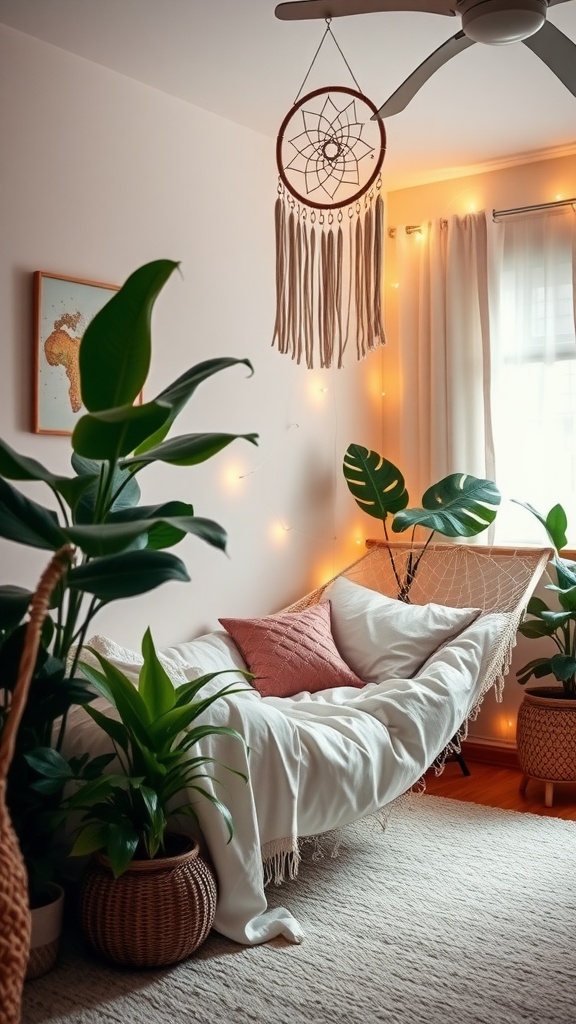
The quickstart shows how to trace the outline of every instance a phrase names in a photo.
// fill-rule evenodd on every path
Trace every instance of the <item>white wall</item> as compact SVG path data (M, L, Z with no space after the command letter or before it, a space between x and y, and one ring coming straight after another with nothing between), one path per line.
M120 285L136 267L157 257L181 260L182 277L174 275L161 294L153 315L154 354L146 395L150 396L195 362L215 356L249 357L256 371L251 378L239 367L205 382L178 423L178 432L209 430L260 433L258 449L239 441L211 462L193 469L153 467L139 475L146 502L176 498L193 501L197 514L216 519L229 531L229 558L191 538L174 550L186 561L193 583L167 585L146 596L114 605L97 619L96 630L136 647L147 624L160 645L184 640L216 625L218 616L264 614L281 608L358 555L357 541L374 531L347 492L341 473L342 454L351 441L376 447L380 445L381 356L377 353L340 371L309 372L271 347L274 306L273 206L276 196L274 141L0 25L0 288L2 372L0 379L0 435L16 449L66 473L71 448L68 439L30 433L32 319L32 274L36 269ZM47 559L45 553L0 541L1 581L33 585ZM39 484L26 491L38 501L51 503Z

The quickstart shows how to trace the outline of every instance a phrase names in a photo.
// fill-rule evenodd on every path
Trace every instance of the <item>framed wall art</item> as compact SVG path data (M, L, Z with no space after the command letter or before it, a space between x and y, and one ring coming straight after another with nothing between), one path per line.
M34 433L71 435L76 422L85 410L82 405L79 374L79 349L82 336L93 317L118 290L119 286L63 276L38 270L34 274L34 339L32 405L32 429Z

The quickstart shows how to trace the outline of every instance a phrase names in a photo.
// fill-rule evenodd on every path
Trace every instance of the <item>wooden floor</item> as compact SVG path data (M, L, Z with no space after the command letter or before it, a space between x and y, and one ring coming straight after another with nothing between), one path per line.
M435 795L523 812L559 817L576 821L576 784L556 784L554 788L553 808L544 807L544 784L534 781L529 782L525 796L520 796L519 789L522 773L517 769L467 760L467 764L471 772L470 776L464 776L458 763L453 761L446 764L443 774L436 776L433 770L426 775L426 792L431 795Z

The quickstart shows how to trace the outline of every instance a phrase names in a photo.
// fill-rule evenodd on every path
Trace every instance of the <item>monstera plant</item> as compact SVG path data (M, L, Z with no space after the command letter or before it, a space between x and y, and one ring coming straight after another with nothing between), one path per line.
M429 531L424 544L409 553L405 571L401 573L390 547L389 555L398 590L398 598L407 602L421 560L435 533L451 538L469 538L477 535L490 526L494 521L501 498L499 490L492 481L460 473L449 475L427 489L422 497L422 507L408 508L409 498L403 474L395 465L376 452L352 443L345 453L343 464L344 476L350 491L361 509L371 516L382 521L386 541L390 540L388 521L394 534L411 529L414 542L416 527Z
M190 367L153 397L142 397L152 360L151 317L156 298L179 264L160 259L138 268L88 325L79 348L79 375L84 411L71 436L71 474L56 473L0 440L0 537L47 553L72 546L72 557L55 593L51 612L44 624L41 644L8 782L7 801L28 869L31 890L44 888L50 876L54 818L61 793L45 789L34 770L34 750L51 745L60 750L68 710L72 704L87 703L93 698L86 679L75 677L81 649L95 615L111 602L141 595L167 582L190 580L185 563L169 550L190 534L218 549L226 550L226 532L217 522L198 516L188 500L166 499L154 505L140 504L139 474L155 462L187 468L210 459L239 437L257 444L257 434L189 433L168 437L171 427L200 384L219 372L241 364L253 371L247 359L214 358ZM13 583L0 587L0 729L15 685L24 642L25 621L32 593ZM57 511L27 496L32 484L48 487ZM96 776L102 767L84 765L86 779ZM26 495L14 484L26 484Z

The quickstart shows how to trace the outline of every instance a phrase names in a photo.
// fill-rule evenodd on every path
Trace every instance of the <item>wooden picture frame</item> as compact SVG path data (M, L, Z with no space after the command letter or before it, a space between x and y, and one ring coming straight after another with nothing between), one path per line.
M32 408L32 431L38 434L71 435L77 421L84 412L81 400L78 361L79 346L83 333L94 316L119 289L118 285L108 284L41 271L34 271L34 330Z

